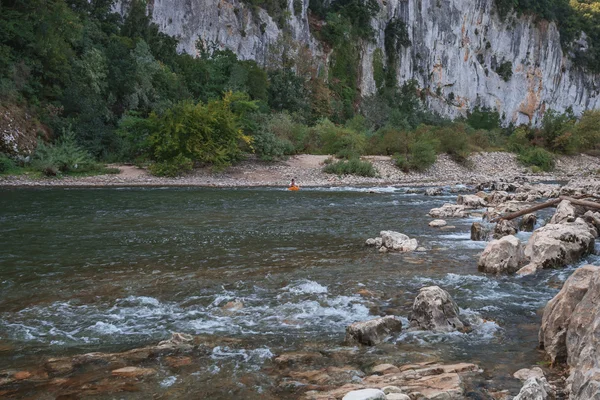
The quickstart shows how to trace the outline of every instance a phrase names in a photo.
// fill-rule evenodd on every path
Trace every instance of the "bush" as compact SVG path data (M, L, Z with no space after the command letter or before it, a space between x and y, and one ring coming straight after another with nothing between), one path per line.
M180 154L174 158L168 161L158 162L150 165L148 169L154 175L159 176L174 177L183 174L183 173L191 171L193 167L193 163L191 160Z
M317 124L314 128L318 135L321 146L321 151L327 154L339 154L344 156L347 158L353 155L362 155L365 149L366 141L365 137L358 132L351 129L340 127L328 120L324 120Z
M211 165L218 169L226 167L236 160L241 158L240 142L251 143L251 138L243 134L239 126L241 113L246 112L254 107L254 102L249 101L247 96L233 94L229 91L222 100L211 101L207 104L186 102L178 103L161 115L151 114L150 119L152 131L148 139L149 146L153 158L161 167L154 167L156 171L167 171L169 174L192 162L197 162ZM233 111L234 106L239 112Z
M406 156L401 154L396 154L393 159L394 164L400 169L404 172L407 173L411 170L411 166Z
M417 140L411 148L411 157L410 162L411 168L416 170L421 171L425 170L431 166L436 162L436 143L426 140Z
M554 157L551 153L546 150L542 148L536 147L531 147L523 150L521 152L518 156L518 160L524 164L528 166L533 166L537 167L543 171L550 171L554 169L555 164Z
M442 128L437 131L437 135L440 141L440 151L446 153L455 161L459 163L466 163L470 153L469 144L469 138L466 132L466 128L464 124L454 124L451 126Z
M361 160L357 158L354 158L350 160L341 160L327 165L323 168L323 172L332 174L343 175L356 175L366 177L377 177L377 172L371 162Z
M69 130L65 130L55 144L47 144L41 141L39 142L33 157L32 164L33 167L47 176L54 176L60 173L79 172L91 172L98 171L103 168L100 164L96 163L90 154L79 146L76 142L74 133Z
M288 139L281 139L277 137L272 133L268 131L261 130L253 136L253 147L257 155L264 161L272 161L294 153L294 146Z
M13 160L7 156L3 154L0 154L0 173L5 173L15 168L15 164Z

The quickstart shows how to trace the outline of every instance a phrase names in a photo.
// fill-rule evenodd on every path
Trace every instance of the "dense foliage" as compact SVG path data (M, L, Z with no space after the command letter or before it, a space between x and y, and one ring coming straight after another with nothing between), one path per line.
M391 155L403 170L425 170L435 162L436 154L445 153L465 164L471 151L507 149L517 152L524 163L544 169L552 168L552 153L570 154L581 150L595 151L600 141L600 112L587 112L578 123L571 113L559 114L549 110L540 128L520 127L501 128L497 111L476 107L464 120L448 121L424 108L423 93L415 81L396 82L402 49L411 45L405 24L397 18L388 21L384 31L384 48L375 52L373 64L377 93L361 99L358 90L361 45L374 39L370 21L380 10L376 0L310 0L311 20L320 19L313 32L332 53L326 69L311 61L306 49L284 43L273 51L264 68L252 61L238 60L234 53L201 40L197 43L197 58L176 52L176 40L160 32L148 16L144 0L132 0L126 18L111 11L114 0L2 0L0 7L0 101L29 110L51 133L50 143L41 142L36 153L29 160L28 167L46 175L106 172L97 161L127 161L146 165L157 175L175 176L200 165L224 168L252 151L265 161L300 153L332 154L343 160L326 167L332 173L374 174L359 157L366 154ZM562 30L568 28L560 11L564 0L548 0L548 6L539 11L535 2L496 0L500 11L505 14L513 7L522 12L536 12L546 18L558 20ZM582 29L594 36L582 18L597 27L598 1L572 2L569 7L571 39ZM263 7L284 27L289 16L286 1L243 0L253 10ZM0 155L0 173L6 173L28 161ZM509 80L513 66L504 61L498 65L498 73ZM301 10L301 4L294 3L294 12Z

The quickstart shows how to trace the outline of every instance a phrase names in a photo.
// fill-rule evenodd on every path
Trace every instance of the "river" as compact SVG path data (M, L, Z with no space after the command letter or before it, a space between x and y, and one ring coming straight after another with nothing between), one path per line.
M477 272L477 257L486 243L469 241L469 227L478 217L449 221L457 229L441 230L428 227L428 210L454 200L456 195L433 197L407 193L405 188L358 188L315 188L292 192L271 188L208 189L190 188L0 189L0 364L5 368L21 369L46 357L96 351L120 351L159 342L174 332L211 336L211 352L189 373L178 375L163 367L144 389L158 395L170 392L169 398L189 398L190 393L204 393L207 398L263 398L274 391L275 378L267 372L274 354L317 348L323 352L352 351L364 366L381 359L397 364L428 359L475 362L483 368L485 379L495 378L514 390L519 384L509 377L515 370L541 362L543 356L536 348L541 309L559 289L574 267L550 271L526 278L490 276ZM412 303L420 287L438 285L450 292L475 330L470 333L441 334L406 332L375 348L349 348L342 345L347 324L387 314L399 315L405 327ZM383 230L395 230L416 238L427 252L404 254L380 254L363 243ZM145 398L143 393L132 393L119 398ZM593 255L587 262L599 263Z

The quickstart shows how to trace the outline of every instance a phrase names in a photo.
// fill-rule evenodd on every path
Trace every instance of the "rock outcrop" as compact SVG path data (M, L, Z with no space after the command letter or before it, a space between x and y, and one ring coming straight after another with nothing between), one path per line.
M570 400L600 399L600 354L598 350L600 346L600 267L594 266L584 266L575 271L571 277L566 281L561 291L549 302L544 311L542 326L540 330L540 344L548 353L552 361L556 364L565 362L571 371L568 379L570 392L569 396Z
M399 320L392 316L387 316L367 321L354 323L346 328L346 343L357 343L372 346L382 342L383 341L392 334L400 332L402 328L402 324Z
M567 222L559 224L549 224L536 230L528 241L524 251L525 255L529 260L530 263L516 273L523 275L533 274L539 269L561 267L576 262L584 256L590 254L594 248L595 238L590 227L586 223L583 219L579 218L572 222Z
M478 262L478 269L482 272L497 274L509 274L517 272L522 265L524 258L524 254L523 247L518 239L514 236L505 236L498 240L494 240L487 245Z
M391 231L380 231L380 238L373 238L367 239L366 244L368 246L373 246L378 248L380 252L394 251L397 252L410 252L416 250L418 247L418 243L416 239L412 239L402 233Z
M544 310L541 328L539 334L540 347L544 349L549 356L552 363L553 364L566 362L567 358L566 337L572 313L588 291L591 281L595 274L600 273L600 267L588 265L579 268L570 276L564 284L561 290L554 298L549 301Z
M386 394L382 391L378 389L362 389L358 390L352 391L343 396L342 400L386 400Z
M437 286L422 287L414 301L409 319L411 329L426 330L437 332L467 331L470 330L469 324L461 319L458 305L454 301L448 292Z
M428 225L431 227L439 228L447 225L447 223L445 220L439 219L435 219L437 220L430 221Z
M376 92L374 59L385 55L385 31L393 19L405 23L409 44L398 50L399 63L393 72L400 84L415 79L425 96L429 107L445 116L456 117L477 106L496 109L507 123L521 124L540 121L549 105L560 113L570 106L577 115L586 109L600 108L600 98L597 89L600 78L577 67L563 51L559 31L554 23L540 22L533 16L513 14L504 19L499 16L493 0L472 1L454 0L443 2L431 0L392 0L380 3L381 9L371 22L374 32L373 40L362 42L360 59L359 91L366 96ZM279 15L270 15L263 9L235 0L191 0L175 2L164 0L148 2L153 19L161 31L179 39L179 49L195 55L197 39L233 51L242 59L251 59L266 65L279 62L284 51L292 55L306 49L306 54L299 58L322 69L327 63L329 54L314 37L308 13L309 0L286 0ZM128 0L122 0L114 7L122 12L126 11ZM510 70L510 74L499 74L499 65Z

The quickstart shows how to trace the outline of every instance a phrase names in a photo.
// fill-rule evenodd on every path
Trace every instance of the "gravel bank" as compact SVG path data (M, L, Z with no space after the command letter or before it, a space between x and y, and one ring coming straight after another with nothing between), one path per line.
M551 173L532 174L531 170L519 164L514 154L504 152L476 153L469 158L469 168L458 164L445 155L440 155L434 165L423 173L404 173L393 165L390 157L380 156L363 157L372 162L379 173L378 178L368 178L352 176L339 176L322 173L323 162L329 157L314 155L302 155L294 156L285 161L267 163L251 158L216 174L207 169L198 169L187 175L176 178L161 178L152 176L144 170L131 166L118 165L121 170L121 174L74 178L51 178L35 179L25 176L10 176L0 177L0 186L55 186L76 187L99 186L196 186L219 187L254 186L287 186L291 178L295 178L299 185L307 187L314 186L443 186L455 184L475 183L501 179L511 180L517 177L525 177L529 180L568 180L596 176L600 168L600 159L586 155L564 156L557 159L557 169Z

